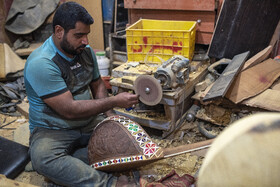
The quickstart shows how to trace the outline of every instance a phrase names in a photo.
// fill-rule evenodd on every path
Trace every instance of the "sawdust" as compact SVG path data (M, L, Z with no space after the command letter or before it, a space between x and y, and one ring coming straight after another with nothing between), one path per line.
M41 175L34 171L35 172L22 172L15 180L15 181L22 182L27 184L31 184L37 186L46 186L45 183L46 185L45 177Z
M134 76L144 74L150 74L155 73L159 65L155 64L139 64L135 66L133 66L129 63L125 63L117 67L112 70L112 77L116 78L126 76Z
M185 174L189 174L193 176L196 174L201 166L204 157L195 155L191 153L185 153L183 154L163 159L144 166L138 169L142 176L152 176L153 180L158 180L168 174L173 170L175 170L177 174L181 176ZM196 122L189 123L185 122L178 131L174 132L172 138L167 139L163 139L160 137L154 136L153 134L149 134L154 142L159 146L163 148L167 148L176 147L182 145L194 143L206 140L206 138L201 135L198 131Z
M23 116L17 117L0 114L0 136L6 138L10 140L14 140L13 139L14 130L16 129L22 124L21 121L22 119L26 120L25 119Z
M125 113L133 116L137 116L139 118L150 120L155 120L155 117L157 121L162 120L164 121L167 120L167 119L164 113L155 111L143 112L136 112L138 111L133 109L129 110L129 111L122 108L120 108L116 109L116 110L122 113Z
M230 109L226 109L215 105L207 105L202 108L197 112L196 117L203 120L208 121L214 124L219 125L227 126L231 122L232 112Z
M177 174L181 176L185 174L195 175L195 174L200 167L202 162L202 157L199 157L195 155L191 155L190 153L185 153L185 154L163 159L152 163L152 164L147 165L140 168L139 169L141 175L152 175L156 181L170 173L173 170L175 170Z

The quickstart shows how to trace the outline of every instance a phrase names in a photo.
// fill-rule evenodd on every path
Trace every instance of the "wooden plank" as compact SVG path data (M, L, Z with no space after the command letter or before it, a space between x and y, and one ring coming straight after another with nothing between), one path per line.
M276 90L268 89L256 96L246 100L242 102L242 104L253 107L255 107L268 110L271 111L276 111L280 112L280 104L279 106L280 100L280 91Z
M203 99L203 103L204 102L220 98L224 97L231 84L238 73L241 69L245 61L249 54L249 50L248 52L243 53L235 56L226 68L221 75L214 83L214 84L206 95Z
M220 14L224 0L218 0L217 14L217 15L221 15Z
M206 44L204 45L210 44L212 38L212 34L214 33L210 32L207 32L197 31L196 34L196 38L195 43L200 44Z
M210 140L206 140L194 143L181 145L176 147L174 147L164 148L163 151L164 158L166 158L189 152L192 150L196 151L197 150L202 150L210 147L212 143L215 139L208 139Z
M215 19L215 12L191 11L186 11L166 10L156 10L136 9L132 9L130 12L130 24L132 24L139 20L140 18L145 19L165 20L169 20L190 21L194 21L201 20L201 23L197 24L197 31L206 32L212 32L214 31Z
M8 43L6 44L11 45L11 40L7 34L5 27L5 25L6 21L5 21L9 10L12 3L12 1L3 0L1 1L0 2L0 43ZM12 34L10 32L10 36L10 38ZM13 37L12 39L14 39L14 35Z
M166 0L138 0L134 1L130 0L124 0L124 2L125 8L136 9L157 9L176 10L191 10L202 11L200 10L209 11L214 11L215 9L215 0L171 0L173 1Z
M216 13L213 11L214 12L202 11L187 11L165 10L159 10L139 9L131 9L129 12L129 23L132 24L139 20L140 18L145 19L166 20L192 21L202 20L201 21L201 22L197 24L196 33L196 43L203 44L210 44L211 38L212 38L212 34L214 30Z
M274 83L271 87L271 89L268 89L256 96L243 101L242 104L253 107L256 107L264 109L271 111L280 111L280 105L279 107L280 99L280 79L274 82Z
M250 55L249 58L256 54L263 49L268 46L273 35L280 18L279 9L280 5L280 1L270 0L264 0L257 3L253 0L241 0L237 1L229 0L225 0L215 28L212 41L208 51L208 56L210 57L219 59L226 58L232 59L234 55L239 54L245 51L250 51Z
M267 59L271 52L273 47L270 45L255 55L245 62L245 63L241 71L243 71L261 62L266 59Z
M235 103L238 103L246 99L256 95L262 92L271 86L276 79L280 76L280 63L274 60L270 59L267 60L240 73L228 91L226 95L226 97L230 100Z
M235 186L280 186L279 174L280 172L280 161L279 157L280 153L280 127L279 123L280 117L279 113L259 113L261 114L250 115L250 116L237 121L226 129L216 138L203 161L202 165L200 168L198 177L197 186Z
M94 23L90 26L91 31L88 36L89 44L93 49L99 49L104 50L104 41L103 28L102 9L102 5L101 0L90 0L92 1L84 0L65 0L68 1L73 1L78 3L85 7L89 13L93 18L94 19Z

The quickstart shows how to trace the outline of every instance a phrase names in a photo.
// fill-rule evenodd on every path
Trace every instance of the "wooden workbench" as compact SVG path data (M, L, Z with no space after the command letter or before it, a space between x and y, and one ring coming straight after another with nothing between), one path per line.
M208 64L204 64L196 71L189 74L189 79L185 85L176 88L171 91L164 91L162 99L159 104L164 105L165 114L165 118L158 118L144 117L143 115L139 116L135 112L116 109L114 110L119 114L124 115L128 117L142 125L157 129L166 131L168 132L174 130L186 113L189 105L190 105L190 100L191 95L194 91L196 84L206 77ZM138 73L136 69L132 69L130 72L127 68L127 64L124 64L114 69L112 74L120 77L114 78L110 82L114 93L118 93L124 91L133 90L133 83L137 76L144 74L146 72L139 72ZM128 79L130 78L131 82L127 81L123 82L123 78Z

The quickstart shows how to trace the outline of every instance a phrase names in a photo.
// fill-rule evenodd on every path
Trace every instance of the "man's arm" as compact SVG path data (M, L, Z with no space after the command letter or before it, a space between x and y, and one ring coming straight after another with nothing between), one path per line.
M119 94L115 96L89 100L74 100L72 95L70 91L66 92L56 96L45 99L43 101L54 110L63 117L67 119L77 119L89 117L93 115L98 115L96 114L104 113L114 108L114 107L118 107L127 108L132 106L133 105L138 103L138 97L137 95L125 92ZM101 93L97 93L100 91L96 91L95 96L100 97Z
M105 85L102 79L100 77L95 81L93 81L90 85L91 91L93 95L93 98L96 99L100 99L108 97L108 93ZM105 115L108 116L115 115L115 112L111 109L103 113L107 114Z

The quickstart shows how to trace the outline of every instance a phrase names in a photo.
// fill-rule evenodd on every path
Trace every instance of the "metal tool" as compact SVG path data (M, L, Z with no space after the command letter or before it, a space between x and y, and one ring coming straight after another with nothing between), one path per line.
M174 88L180 84L185 84L189 78L189 70L190 72L189 63L189 59L186 58L180 55L175 55L166 61L159 67L158 68L154 75L155 78L159 80L162 87L164 89Z

